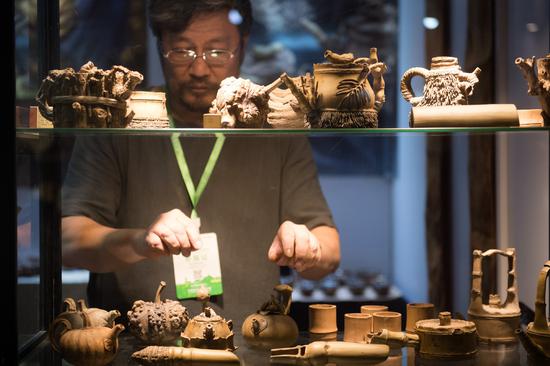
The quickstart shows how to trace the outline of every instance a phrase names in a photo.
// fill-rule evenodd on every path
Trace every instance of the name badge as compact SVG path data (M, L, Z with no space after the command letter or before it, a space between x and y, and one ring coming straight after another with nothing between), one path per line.
M200 235L202 246L199 250L192 252L189 257L185 257L181 254L172 256L174 265L176 293L178 299L189 299L197 297L197 291L202 287L206 287L209 291L210 296L219 295L223 292L217 237L215 233L205 233Z

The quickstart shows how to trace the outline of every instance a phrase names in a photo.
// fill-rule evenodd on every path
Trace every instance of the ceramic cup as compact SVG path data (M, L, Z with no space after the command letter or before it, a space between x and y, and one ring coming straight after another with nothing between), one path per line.
M336 305L330 304L311 304L309 307L309 324L310 340L314 341L321 340L336 340L337 334L336 309Z
M360 309L361 309L361 313L373 314L376 312L383 311L387 311L388 309L388 307L384 305L362 305ZM372 331L372 326L371 328L371 333Z
M435 318L435 312L434 305L430 303L413 303L407 304L406 319L406 332L415 334L415 325L417 321L427 319L431 319Z
M368 343L368 335L371 331L372 327L372 314L362 313L346 313L344 316L344 342L364 343Z
M378 332L383 329L386 329L392 331L396 331L401 332L401 319L402 317L400 313L391 311L381 311L373 313L373 331L374 333Z

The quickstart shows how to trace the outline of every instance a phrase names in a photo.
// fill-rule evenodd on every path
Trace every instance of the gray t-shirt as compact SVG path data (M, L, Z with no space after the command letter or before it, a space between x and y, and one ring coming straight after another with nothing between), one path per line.
M215 232L218 237L224 294L212 298L213 307L223 316L239 324L269 298L273 287L279 280L279 267L267 259L267 252L280 224L286 219L313 228L320 225L334 226L331 215L320 188L308 140L302 137L260 136L230 136L226 138L222 153L196 209L201 220L201 232ZM81 136L75 146L63 189L63 216L84 215L106 226L118 228L147 228L159 214L177 208L190 216L191 204L168 136L127 135L123 136L105 135L101 136ZM90 305L110 310L118 308L124 315L136 299L152 301L161 279L168 284L161 297L176 299L172 257L164 257L156 260L145 260L112 273L91 275L88 291ZM180 137L195 187L198 182L215 141L213 136ZM200 311L200 303L187 300L184 304L194 316Z

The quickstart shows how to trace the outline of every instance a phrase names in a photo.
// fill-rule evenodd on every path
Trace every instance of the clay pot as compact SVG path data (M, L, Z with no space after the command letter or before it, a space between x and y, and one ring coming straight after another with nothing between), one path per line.
M85 315L84 327L79 329L73 329L69 321L65 319L61 318L56 319L51 325L60 331L55 338L50 338L51 344L53 349L61 354L64 359L72 364L82 366L100 366L109 364L116 356L118 349L118 336L125 327L120 324L116 325L112 328L104 327L90 327L87 319Z
M427 319L433 319L435 315L434 311L434 305L429 303L413 303L407 304L406 321L406 333L415 333L415 325L417 321Z
M242 327L242 334L244 339L253 347L268 349L274 348L287 347L291 346L295 344L298 336L298 328L294 320L288 314L290 307L292 291L292 287L287 285L279 285L274 288L279 298L272 297L271 300L267 302L255 313L248 316L245 320Z
M348 313L344 315L344 342L364 343L368 343L368 335L371 331L372 327L372 315L364 313Z
M431 358L467 358L472 357L476 354L478 342L476 327L473 322L455 319L451 319L451 314L448 312L441 312L438 319L421 320L416 323L416 333L418 334L420 343L419 348L419 353L420 357Z
M203 312L190 320L181 336L183 347L189 347L227 350L233 351L235 348L233 343L234 333L232 332L233 324L231 320L227 320L216 314L214 310L205 306Z
M168 344L178 339L188 323L189 316L186 308L177 301L167 299L160 301L160 295L166 284L162 280L156 293L155 302L147 302L140 300L133 302L132 310L128 311L129 327L132 334L142 341L148 344L158 344L156 345Z
M315 340L335 340L337 335L336 309L336 305L330 304L311 304L309 307L309 327L310 339Z

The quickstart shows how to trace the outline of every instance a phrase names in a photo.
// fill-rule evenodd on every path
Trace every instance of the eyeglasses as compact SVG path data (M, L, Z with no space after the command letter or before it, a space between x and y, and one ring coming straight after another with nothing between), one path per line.
M235 56L234 52L227 50L217 49L205 51L200 55L199 55L193 50L177 48L169 51L163 55L170 63L178 65L185 65L190 64L196 60L197 56L201 56L206 63L211 66L220 66L225 64L231 60Z

